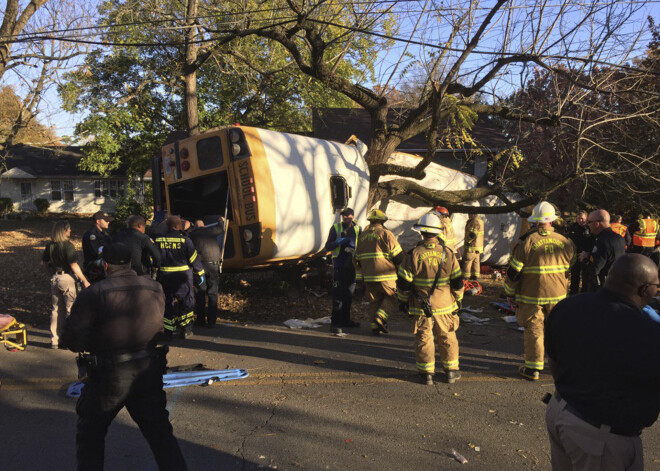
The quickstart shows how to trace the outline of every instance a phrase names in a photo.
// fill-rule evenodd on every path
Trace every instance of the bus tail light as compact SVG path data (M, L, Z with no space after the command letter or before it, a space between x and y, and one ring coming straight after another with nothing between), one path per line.
M244 133L242 129L238 128L233 128L228 131L227 138L228 138L231 156L233 161L241 160L242 159L251 157L251 153Z
M236 144L232 144L232 155L235 157L241 154L241 147L240 145L235 143Z
M188 171L190 168L190 162L188 161L183 161L181 164L181 169L184 171Z
M246 242L250 242L251 241L253 236L251 231L248 229L244 229L243 234L243 238Z
M261 238L262 228L261 223L256 223L243 226L241 226L240 231L242 235L241 242L243 257L246 258L250 258L258 256L261 249Z

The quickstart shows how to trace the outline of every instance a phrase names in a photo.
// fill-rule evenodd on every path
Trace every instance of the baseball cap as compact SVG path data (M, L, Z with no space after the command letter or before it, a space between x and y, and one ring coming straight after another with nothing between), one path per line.
M113 265L123 265L127 264L131 262L131 252L128 246L122 243L114 243L110 245L103 248L103 258L106 263Z
M102 211L97 211L97 212L93 214L93 221L101 220L102 219L107 221L110 222L114 220L115 219L106 212Z
M340 216L345 216L354 215L354 210L351 208L345 208L340 214L342 215Z

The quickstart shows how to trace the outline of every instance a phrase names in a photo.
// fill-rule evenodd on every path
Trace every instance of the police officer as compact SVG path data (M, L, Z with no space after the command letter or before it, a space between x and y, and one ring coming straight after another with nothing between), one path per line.
M356 279L365 281L365 296L369 304L369 313L372 319L372 332L376 335L388 332L387 325L389 316L393 314L397 308L396 293L396 283L397 277L396 268L402 261L404 254L394 234L383 226L388 217L382 210L374 209L369 214L367 218L370 223L365 230L360 233L356 249L355 262L357 268Z
M443 230L442 220L434 214L428 212L412 228L422 234L423 240L412 250L406 254L398 270L397 295L401 310L409 314L415 338L415 354L416 364L422 383L432 386L435 369L435 361L434 330L438 338L438 348L447 382L451 384L457 381L461 376L459 368L459 348L456 333L459 326L459 319L457 315L463 296L463 275L454 252L443 244L440 234Z
M162 379L166 366L165 351L155 348L155 336L163 330L162 317L165 299L161 285L145 277L140 277L130 268L131 250L123 244L113 244L105 247L103 257L107 278L93 285L79 294L67 321L62 339L70 350L77 352L91 352L88 359L87 380L77 404L76 410L79 417L76 437L78 470L103 471L105 438L108 428L119 411L125 406L147 440L160 470L186 470L186 465L168 417Z
M588 217L588 223L590 230L595 235L595 242L592 251L589 253L582 252L579 256L582 261L586 264L588 284L583 291L591 292L596 291L598 287L603 285L610 268L616 259L625 254L625 241L618 234L614 233L610 227L610 217L608 212L603 209L591 212Z
M111 243L111 238L108 230L109 224L113 219L109 214L103 211L99 211L93 214L93 226L84 233L82 240L82 246L84 259L83 266L83 270L89 282L93 283L104 278L105 274L103 270L103 265L102 254L103 247Z
M568 273L575 259L575 248L572 242L560 234L553 232L552 222L557 219L554 206L544 201L536 205L529 220L537 224L536 231L528 233L517 242L511 255L505 283L505 292L508 298L517 301L516 317L519 325L524 327L524 365L519 368L519 375L531 380L539 380L544 366L544 324L545 320L556 304L567 296L568 288Z
M197 287L195 291L196 301L195 307L196 325L212 328L216 323L218 311L218 294L220 281L219 268L221 257L221 247L224 242L224 217L216 219L216 224L205 227L204 222L200 220L195 221L194 228L189 235L201 259L206 279L205 288Z
M352 208L346 208L341 213L341 222L335 223L330 230L325 246L325 251L331 251L333 266L333 277L331 327L332 333L342 333L342 328L350 328L359 327L361 323L350 320L350 313L353 295L356 283L356 276L353 258L358 237L360 233L360 227L354 220L354 212Z
M577 214L575 223L571 224L567 231L567 236L575 244L578 255L583 252L590 253L593 248L594 242L594 238L587 223L588 215L586 211L582 210ZM579 293L581 287L583 293L588 289L589 283L586 261L579 260L571 269L570 288L569 293L572 295Z
M126 228L116 234L113 238L113 242L119 242L128 246L131 251L131 268L139 275L147 274L149 270L160 266L161 255L159 250L149 236L145 234L146 221L141 215L131 215L126 222Z
M166 299L164 322L166 340L172 337L175 333L184 338L192 337L192 324L194 317L195 295L193 287L194 280L200 288L205 288L204 269L193 243L188 237L182 234L183 223L180 217L171 216L165 221L169 231L162 236L156 237L155 242L161 253L161 266L159 270L157 280L162 284Z

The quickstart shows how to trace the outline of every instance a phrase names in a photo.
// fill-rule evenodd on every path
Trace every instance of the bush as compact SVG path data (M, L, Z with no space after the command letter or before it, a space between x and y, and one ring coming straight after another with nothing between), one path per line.
M11 199L12 198L0 198L0 216L4 216L12 212L13 208L13 203Z
M49 209L50 203L47 199L42 198L38 198L33 201L33 203L35 206L38 213L42 215L46 213Z
M141 215L147 220L149 219L152 213L152 209L150 205L139 202L137 193L129 184L125 196L117 200L114 213L113 215L115 219L111 222L111 232L115 232L125 227L126 220L132 215Z

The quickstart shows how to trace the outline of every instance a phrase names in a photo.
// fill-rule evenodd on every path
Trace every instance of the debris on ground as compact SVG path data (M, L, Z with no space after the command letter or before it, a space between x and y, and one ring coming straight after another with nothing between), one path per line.
M451 452L451 456L457 461L462 464L467 464L468 462L468 460L462 455L452 448Z
M491 319L489 318L480 318L466 312L462 312L460 315L461 320L467 323L477 324L480 325L489 321Z
M308 318L304 320L296 319L291 319L284 321L284 325L288 327L293 329L306 328L318 328L324 325L327 325L331 323L331 318L328 316L316 319Z

